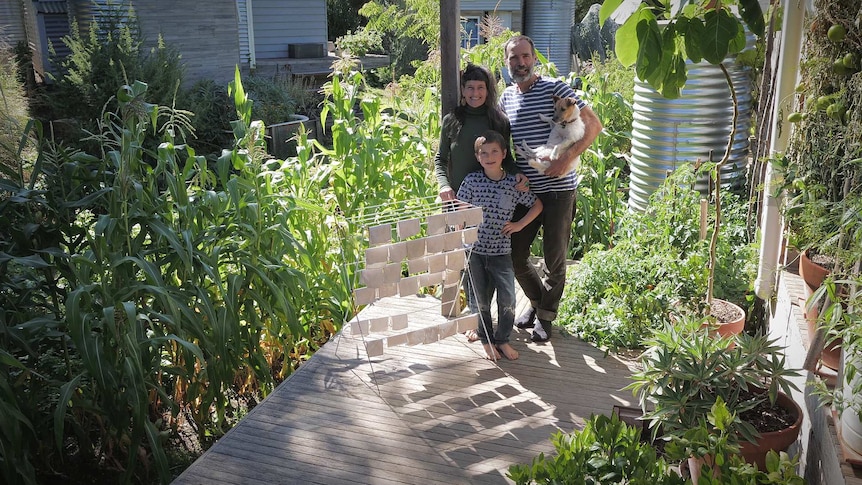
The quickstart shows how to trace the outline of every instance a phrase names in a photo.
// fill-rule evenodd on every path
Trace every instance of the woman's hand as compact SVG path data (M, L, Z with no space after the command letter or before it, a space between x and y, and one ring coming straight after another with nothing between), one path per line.
M452 188L448 187L439 190L438 195L441 201L445 202L455 200L456 195Z
M516 176L516 182L515 189L521 192L529 192L529 181L527 177L522 173L517 173Z

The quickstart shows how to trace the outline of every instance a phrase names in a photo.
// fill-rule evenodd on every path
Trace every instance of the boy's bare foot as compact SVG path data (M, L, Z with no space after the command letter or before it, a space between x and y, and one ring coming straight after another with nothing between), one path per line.
M504 343L497 346L497 347L502 354L509 360L517 360L519 357L519 353L508 343Z
M493 361L500 360L501 356L496 347L489 343L485 343L487 344L483 344L484 349L486 353L486 358L490 360L495 360Z

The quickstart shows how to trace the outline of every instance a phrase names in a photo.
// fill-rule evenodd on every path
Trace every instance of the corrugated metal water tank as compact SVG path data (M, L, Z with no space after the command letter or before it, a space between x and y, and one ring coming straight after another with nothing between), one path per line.
M559 75L565 77L571 70L571 43L572 31L575 21L575 0L526 0L524 10L525 34L532 39L538 52L545 56L556 65Z
M666 178L666 174L683 164L709 160L710 150L714 151L712 161L718 162L723 157L731 130L733 111L731 94L724 75L719 67L704 62L697 64L688 64L688 80L679 99L667 99L644 82L636 79L634 93L629 208L644 211L650 196ZM722 184L743 184L748 158L752 103L750 68L740 65L733 59L727 59L725 63L734 85L739 104L737 127L729 161L722 170ZM696 188L703 193L707 193L707 180L701 180Z

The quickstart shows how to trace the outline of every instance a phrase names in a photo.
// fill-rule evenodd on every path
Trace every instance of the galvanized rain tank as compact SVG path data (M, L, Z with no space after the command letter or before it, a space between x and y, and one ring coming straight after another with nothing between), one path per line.
M666 99L645 82L636 79L634 93L629 208L644 211L650 196L664 181L668 172L674 170L682 164L710 160L710 150L714 162L720 161L724 154L730 134L733 114L732 99L724 74L719 67L704 62L687 65L688 80L678 99ZM733 143L729 161L722 168L722 184L740 185L744 182L749 152L749 133L751 125L752 95L750 68L737 63L734 58L727 58L724 63L732 79L738 100L737 130ZM706 195L708 181L704 179L697 184L697 189Z
M573 27L575 23L575 0L526 0L524 7L525 34L532 39L538 51L556 65L559 75L564 77L571 71L572 55L571 40Z

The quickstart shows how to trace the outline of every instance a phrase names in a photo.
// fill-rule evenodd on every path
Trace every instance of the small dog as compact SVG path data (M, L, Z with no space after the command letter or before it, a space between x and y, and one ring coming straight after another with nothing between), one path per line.
M530 166L534 168L541 174L550 166L550 161L540 159L546 157L555 159L577 141L584 137L585 131L585 125L580 116L580 110L574 97L563 98L554 94L554 114L552 118L540 113L539 119L552 125L552 130L546 143L532 150L523 140L520 146L515 146L515 151L526 160ZM573 163L572 170L576 169L580 164L579 156Z

